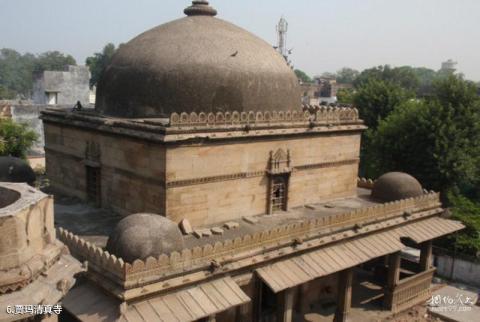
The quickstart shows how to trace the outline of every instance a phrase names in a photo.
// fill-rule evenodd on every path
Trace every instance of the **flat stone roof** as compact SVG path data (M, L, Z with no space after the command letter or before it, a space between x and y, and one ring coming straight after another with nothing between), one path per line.
M270 229L274 227L297 222L301 222L306 219L319 218L334 214L345 213L357 209L374 206L380 203L370 198L370 189L357 188L357 196L344 198L292 208L288 211L282 211L272 214L267 214L237 219L201 227L193 227L194 230L203 231L207 230L212 235L198 238L193 234L185 235L185 248L191 248L208 243L212 244L216 242L231 239L253 233ZM63 228L100 247L105 247L108 237L115 226L123 217L110 211L93 207L75 198L60 196L55 196L55 226ZM237 223L239 227L228 229L224 226L228 223ZM213 233L211 229L216 227L220 228L224 232L218 235Z

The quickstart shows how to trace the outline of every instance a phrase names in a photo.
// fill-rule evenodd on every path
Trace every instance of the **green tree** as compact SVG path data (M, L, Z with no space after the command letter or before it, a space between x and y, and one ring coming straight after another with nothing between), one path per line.
M32 146L38 138L37 134L33 131L26 126L28 125L16 123L9 119L2 119L0 122L0 156L11 156L23 158L26 158L26 153Z
M359 110L361 118L363 119L368 127L375 129L379 121L380 120L386 117L398 106L409 99L413 98L413 93L403 88L397 84L389 81L379 80L375 78L371 78L366 82L362 83L358 87L353 97L353 101L355 105Z
M66 65L75 65L75 60L71 56L63 54L57 51L40 54L37 58L34 54L27 53L23 55L12 49L4 48L0 50L0 99L12 99L16 97L25 98L30 98L33 84L33 72L42 72L45 70L63 70Z
M447 197L452 215L452 219L459 220L467 227L458 233L453 235L449 235L437 241L435 245L448 249L452 251L454 247L457 252L480 258L480 203L471 200L461 195L452 193L448 193Z
M89 68L91 73L90 85L91 87L96 86L104 70L111 62L112 58L116 51L115 44L109 43L103 48L102 52L98 52L91 56L86 59L86 64Z
M30 97L32 86L32 73L35 56L28 54L23 55L12 49L4 48L0 50L0 85L3 89L0 98L5 99L11 99L18 95L24 98Z
M353 89L349 88L342 88L337 91L337 99L338 103L345 104L353 104L354 102L354 96L355 94Z
M59 71L64 70L66 66L71 65L76 65L75 59L70 55L64 54L58 51L49 51L39 55L35 60L33 71L35 73L40 73L47 70L52 71Z
M422 67L418 67L420 68L414 68L412 69L416 76L418 80L419 84L416 92L418 97L425 97L431 95L433 91L433 85L434 81L438 78L438 76L437 72L431 69Z
M377 130L368 132L367 162L377 175L394 170L407 172L415 176L428 188L445 193L449 191L462 192L477 190L480 178L480 100L476 93L476 89L474 85L455 75L435 82L433 95L426 99L406 102L399 106L387 117L379 122Z
M373 79L378 80L389 82L397 85L407 90L414 91L418 90L419 82L417 76L414 71L411 67L407 66L392 68L388 65L385 65L363 70L354 81L354 87L360 87L368 82Z
M4 99L8 100L16 98L15 97L15 92L12 91L5 87L6 86L0 85L0 100Z
M357 70L347 67L345 67L337 71L336 75L336 79L337 83L346 84L352 84L359 75L360 74Z
M304 83L312 83L312 81L311 77L307 75L304 71L297 69L294 70L294 71L298 79Z

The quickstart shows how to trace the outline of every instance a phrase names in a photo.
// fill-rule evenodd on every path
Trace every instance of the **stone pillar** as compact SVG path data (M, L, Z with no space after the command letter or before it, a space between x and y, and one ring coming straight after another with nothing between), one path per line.
M252 311L253 321L260 321L261 317L261 304L263 300L262 297L262 287L266 287L258 276L255 276L253 288L253 292L254 296L251 298L252 302Z
M430 269L432 261L432 240L430 240L420 244L420 263L419 261L421 271L425 271L429 269Z
M236 316L236 322L248 322L252 321L252 307L251 303L246 303L248 304L241 305L237 307Z
M401 259L400 252L398 252L389 255L388 260L388 267L387 284L385 288L384 301L384 306L389 309L391 309L393 304L393 292L395 288L399 281L400 273L400 269Z
M308 308L307 293L309 289L309 282L302 284L299 286L299 290L297 304L297 309L299 313L303 316L304 313L307 309Z
M348 314L350 310L351 306L352 288L353 272L353 268L349 268L338 273L338 286L337 309L335 315L334 322L342 322L347 321Z
M277 313L277 322L291 322L293 319L293 310L294 288L290 288L280 292L277 296L277 306L278 304Z
M216 322L216 316L214 315L212 315L204 319L205 322Z

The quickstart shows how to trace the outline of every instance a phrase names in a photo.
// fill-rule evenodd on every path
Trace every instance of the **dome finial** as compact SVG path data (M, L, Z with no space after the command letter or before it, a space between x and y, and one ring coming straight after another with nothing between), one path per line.
M213 7L209 6L209 2L205 0L194 0L196 1L192 1L192 5L184 10L184 13L188 16L216 16L217 12Z

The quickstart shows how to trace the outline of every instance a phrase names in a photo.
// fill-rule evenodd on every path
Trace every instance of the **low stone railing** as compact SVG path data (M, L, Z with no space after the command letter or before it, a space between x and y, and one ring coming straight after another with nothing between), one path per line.
M357 209L350 212L335 214L318 218L306 219L302 222L275 227L269 230L246 235L230 240L223 241L183 250L182 252L174 252L168 255L164 254L157 257L150 257L145 260L136 260L132 263L125 263L123 260L63 229L59 229L58 237L69 247L71 252L89 262L89 267L100 272L106 272L113 277L116 282L125 286L138 284L138 281L146 281L152 279L158 279L167 274L174 274L195 268L209 267L212 260L224 257L232 257L245 251L254 249L258 247L266 247L298 238L305 238L306 234L314 235L336 227L351 226L373 222L401 215L406 211L412 212L432 209L441 206L438 193L430 193L417 197L377 205L372 207Z
M430 290L431 282L435 271L435 267L430 269L399 281L392 293L386 294L386 297L391 296L391 309L393 313L397 313L413 306L427 300L430 295Z
M372 189L373 189L374 184L374 180L365 178L361 177L363 178L357 178L357 186L361 188Z
M246 125L263 125L285 123L308 123L312 122L317 123L334 124L351 123L359 121L359 114L356 108L321 106L317 106L305 111L300 110L286 111L246 112L239 112L235 111L231 112L203 113L172 113L170 117L170 126L180 127L185 126L205 126Z
M82 261L88 261L89 266L97 271L108 272L116 279L125 280L125 264L123 260L95 245L87 241L60 227L57 230L57 238L61 240L77 258Z

